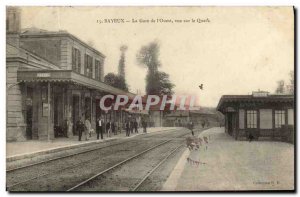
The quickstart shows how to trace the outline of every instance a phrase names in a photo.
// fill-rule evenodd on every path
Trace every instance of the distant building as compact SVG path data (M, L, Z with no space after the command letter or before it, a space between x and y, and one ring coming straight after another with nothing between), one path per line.
M185 127L189 121L190 120L189 115L189 111L178 110L176 111L171 111L167 113L164 117L164 126L175 127Z
M166 126L185 127L191 120L193 122L196 127L197 125L202 127L203 123L205 127L214 126L219 126L220 122L219 122L217 114L212 112L212 111L201 109L198 110L190 110L192 111L187 110L183 110L171 111L163 117L164 126Z
M255 139L259 138L276 139L288 141L293 141L294 131L294 95L271 95L267 92L259 92L255 92L251 95L226 95L222 96L216 109L225 115L225 132L237 139L249 138L250 135Z

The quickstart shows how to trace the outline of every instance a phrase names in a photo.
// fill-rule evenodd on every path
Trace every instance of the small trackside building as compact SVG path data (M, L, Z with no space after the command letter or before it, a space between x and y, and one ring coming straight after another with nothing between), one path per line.
M225 118L225 132L227 133L236 139L247 139L252 136L256 139L267 139L294 142L294 95L271 95L267 92L260 92L255 92L251 95L223 95L218 103L217 110L224 114Z

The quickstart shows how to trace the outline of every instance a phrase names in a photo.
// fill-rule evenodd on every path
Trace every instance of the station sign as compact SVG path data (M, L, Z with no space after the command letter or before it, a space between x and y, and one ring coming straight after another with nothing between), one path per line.
M49 73L37 73L36 77L41 78L46 78L51 77L51 74Z

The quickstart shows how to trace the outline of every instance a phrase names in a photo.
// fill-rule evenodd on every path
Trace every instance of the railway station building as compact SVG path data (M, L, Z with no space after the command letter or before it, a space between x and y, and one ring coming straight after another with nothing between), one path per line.
M29 139L53 139L60 136L63 130L69 135L77 135L76 123L82 116L91 121L92 128L95 129L96 121L99 116L109 119L114 119L115 122L122 122L126 117L127 112L118 111L101 111L98 103L101 97L106 94L119 95L117 94L127 95L130 99L136 95L108 85L103 82L104 78L104 66L105 56L100 52L79 39L75 36L65 31L52 32L33 28L21 32L20 23L20 10L15 7L9 7L6 14L7 18L6 25L7 38L6 45L6 72L7 78L6 91L7 95L6 106L7 110L6 115L7 141L21 141Z
M218 103L217 110L224 114L225 118L225 132L236 139L247 139L251 136L255 139L261 139L278 140L292 142L294 141L294 95L271 95L267 92L258 91L260 92L253 92L252 95L223 95Z

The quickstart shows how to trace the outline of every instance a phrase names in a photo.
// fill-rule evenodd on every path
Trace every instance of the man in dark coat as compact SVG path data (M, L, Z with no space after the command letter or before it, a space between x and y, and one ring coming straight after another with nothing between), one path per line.
M103 139L103 123L104 125L102 118L98 118L97 124L96 125L97 139L99 139L99 134L101 134L101 139Z
M130 122L128 119L125 124L126 130L126 136L128 136L129 138L130 134Z
M134 123L131 119L130 122L130 130L133 135L134 126Z
M107 137L111 137L111 134L112 130L111 132L112 126L111 125L111 121L108 121L106 125Z
M80 120L77 121L76 126L78 133L79 141L81 141L82 133L84 132L85 126L83 121L83 117L81 117Z
M202 128L206 127L205 126L205 122L203 120L202 122Z
M135 134L136 133L138 133L138 123L135 118L134 123Z
M144 120L142 120L142 125L144 134L145 133L147 133L147 122Z
M117 135L117 131L116 126L114 121L111 122L112 132L115 134L113 135Z
M188 127L191 131L193 136L194 136L194 132L193 131L194 125L192 121L191 120L188 126Z

